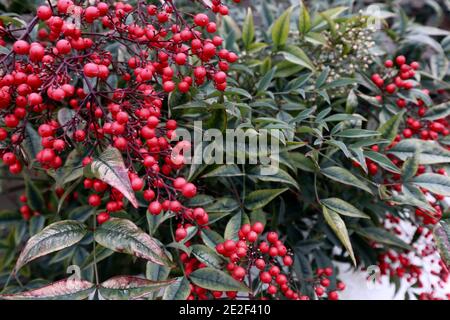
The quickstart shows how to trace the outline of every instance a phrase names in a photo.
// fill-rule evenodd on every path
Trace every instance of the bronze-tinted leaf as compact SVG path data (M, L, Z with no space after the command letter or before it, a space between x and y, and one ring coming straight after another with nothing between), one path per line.
M99 285L99 292L102 297L109 300L124 300L137 299L142 298L155 291L168 286L172 284L176 280L172 280L154 281L150 280L133 276L117 276L107 280Z
M129 220L116 218L112 218L98 227L95 232L94 237L96 242L105 247L114 251L126 253L163 265L171 265L169 258L166 255L160 243L139 228L132 222Z
M83 280L69 278L58 281L46 286L39 288L19 293L3 295L0 295L0 299L15 300L80 300L85 299L96 289L93 283Z
M37 258L45 255L68 247L80 241L84 237L87 232L86 226L80 222L72 220L66 220L53 223L42 230L42 231L30 238L22 251L18 259L14 270L17 272L20 268L29 262Z
M119 150L113 147L109 147L97 158L93 160L89 167L88 172L98 179L101 180L120 191L131 203L136 209L138 206L138 202L131 186L130 180L128 176L128 171L124 164L122 156Z

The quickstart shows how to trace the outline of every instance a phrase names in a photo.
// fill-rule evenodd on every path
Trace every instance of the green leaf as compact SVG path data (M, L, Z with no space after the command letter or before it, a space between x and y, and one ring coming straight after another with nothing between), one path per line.
M441 258L443 262L444 262L448 269L450 269L450 220L441 220L434 228L433 233L434 239L439 252Z
M290 45L285 47L284 51L281 52L286 60L297 65L307 68L315 72L315 68L312 62L303 50L296 46Z
M381 126L378 130L381 134L381 138L388 140L390 144L393 140L394 140L397 135L399 127L403 119L404 110L392 117Z
M344 184L353 186L372 194L372 192L368 186L363 182L353 175L352 173L345 169L340 167L334 166L322 169L321 170L322 174L333 180L340 182Z
M231 164L229 165L222 165L206 174L202 176L202 178L221 177L229 177L242 176L243 174L239 168L236 164Z
M23 148L25 152L27 159L27 161L31 163L35 158L36 160L36 156L43 148L41 142L41 138L31 124L28 123L25 127L25 138L22 143L21 145Z
M446 102L433 107L427 110L423 118L421 119L431 121L444 118L450 115L450 103Z
M190 294L191 289L190 288L190 284L189 280L185 277L178 277L180 278L176 278L175 282L173 283L168 287L166 289L163 296L163 300L187 300L187 299Z
M414 178L411 182L416 185L429 191L436 194L446 196L450 196L450 178L444 175L433 173L424 173Z
M262 92L266 91L269 88L272 81L276 72L277 67L275 67L265 74L257 84L257 92Z
M136 198L129 179L127 170L124 164L122 156L119 150L113 147L108 147L105 151L88 166L94 177L101 180L120 191L130 202L136 209L138 206L138 202Z
M272 182L277 182L277 183L290 185L299 190L299 186L296 180L289 174L285 170L278 168L267 166L257 166L249 172L249 177L257 179L261 181ZM265 173L272 171L272 169L277 172L274 174L264 174L264 170L269 170Z
M370 227L368 228L361 228L355 229L356 233L364 237L379 243L390 245L398 247L409 250L413 248L402 240L390 232L384 229L375 227Z
M190 280L196 285L202 288L210 290L219 291L229 291L248 292L251 290L242 283L237 281L227 274L222 271L207 267L196 270L189 275Z
M154 281L133 276L116 276L105 281L99 285L98 290L100 295L107 300L129 300L142 298L157 290L164 288L174 283L174 280Z
M272 40L274 44L277 48L282 46L286 44L289 34L290 24L290 20L293 8L294 7L290 7L274 22L271 33L272 36Z
M199 244L195 244L191 246L192 250L192 254L201 262L208 266L213 268L220 269L223 267L223 262L224 262L220 256L212 249L204 245Z
M0 210L0 225L7 226L7 225L23 221L22 215L18 212L20 211L4 210Z
M298 27L299 32L304 35L308 32L311 27L311 23L310 16L306 7L303 2L301 4L300 11Z
M327 208L340 214L343 215L351 217L359 218L363 218L370 219L370 217L349 203L341 199L337 198L329 198L325 199L320 200Z
M248 50L253 42L254 40L255 31L254 26L254 20L252 11L250 7L249 6L247 13L243 26L242 35L242 39L246 49Z
M345 247L351 258L355 266L356 262L354 255L353 250L348 233L346 226L344 222L340 216L335 212L326 208L326 206L322 206L323 213L325 220Z
M364 151L364 156L368 158L374 162L378 164L385 169L391 172L400 174L401 170L387 157L383 154L373 151L369 150L365 150L367 151Z
M218 233L217 232L210 229L203 229L201 232L201 237L204 243L210 248L215 250L216 245L220 243L223 243L224 241L223 237Z
M254 210L262 208L265 206L281 194L288 190L288 188L284 188L280 189L273 189L257 190L252 192L246 197L245 202L245 207L250 210Z
M370 130L360 129L347 129L335 134L335 136L346 138L362 138L379 136L380 134L379 132Z
M170 273L170 268L162 265L156 264L151 262L147 262L146 269L146 278L153 281L159 281L166 280L168 277Z
M249 92L241 88L231 87L230 87L226 89L225 94L233 96L234 95L242 96L247 98L251 100L253 97Z
M37 258L62 249L69 247L78 242L87 234L87 227L81 222L70 220L56 222L46 227L40 232L29 239L21 253L16 263L14 270L16 272L23 266L29 262Z
M42 211L45 207L44 199L40 189L39 189L31 179L24 175L25 185L25 193L27 198L27 202L31 209L42 213Z
M130 254L150 261L158 264L171 266L171 263L169 259L166 255L159 242L143 231L132 222L129 220L116 218L112 218L101 225L95 230L94 237L96 242L105 247L114 251Z
M231 218L227 224L225 229L224 236L225 239L238 240L238 233L243 224L248 223L248 218L244 213L240 211Z
M68 278L69 279L64 279L43 287L19 293L0 295L0 299L13 300L79 300L86 299L89 295L95 291L95 285L87 281Z
M68 216L70 220L74 220L82 222L84 222L91 216L96 212L95 208L87 205L83 206L80 206L71 211Z
M420 153L417 149L413 157L407 159L404 163L402 167L402 175L403 181L407 181L416 175L419 165L419 157Z
M348 9L347 7L340 6L338 7L333 8L320 12L314 17L312 24L314 30L315 30L325 25L326 22L324 17L326 17L330 19L333 19L339 16L340 14Z
M396 156L403 161L414 156L416 150L420 150L419 157L419 164L429 164L450 163L450 151L445 149L437 143L433 141L426 141L418 139L405 139L407 140L402 140L398 143L392 148L387 151L387 152Z

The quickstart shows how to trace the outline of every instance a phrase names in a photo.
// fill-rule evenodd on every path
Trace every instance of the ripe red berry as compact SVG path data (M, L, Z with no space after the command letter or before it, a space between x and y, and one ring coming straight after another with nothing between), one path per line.
M17 40L13 45L13 50L16 54L23 55L27 55L30 49L30 47L29 43L23 40Z
M198 13L194 18L194 23L198 26L203 27L205 26L209 23L209 19L207 15L202 13Z
M267 239L270 243L274 243L278 240L278 236L277 233L273 232L269 232L267 235Z
M89 196L88 201L89 205L93 206L95 207L100 205L101 204L101 200L100 196L96 194L93 194Z
M272 276L268 273L270 272L261 272L260 274L260 278L261 282L266 283L270 283L272 280Z
M51 18L52 16L52 11L50 7L46 6L43 5L43 6L38 7L37 11L37 15L39 19L45 21Z
M94 78L92 77L97 77L99 73L99 69L97 64L91 63L87 63L83 68L84 73L87 77Z
M110 219L110 217L109 213L105 212L103 212L97 215L97 223L100 225L104 223Z
M151 214L154 215L159 215L161 213L162 209L162 205L158 201L155 201L151 202L148 209Z
M397 65L400 66L404 65L406 63L406 59L405 56L401 55L402 56L397 56L395 60Z
M175 232L175 234L177 241L179 241L185 238L186 238L187 234L187 233L186 229L182 228L178 228Z
M182 191L183 196L188 197L186 198L191 198L195 196L197 191L197 190L194 184L190 183L187 183L187 184L183 186Z
M386 86L386 91L391 94L395 92L396 89L396 85L394 84L390 84Z
M232 240L227 240L223 243L224 245L224 249L229 252L233 252L235 250L236 246L235 242Z
M391 68L395 65L394 64L392 60L386 60L385 63L385 67L390 68Z

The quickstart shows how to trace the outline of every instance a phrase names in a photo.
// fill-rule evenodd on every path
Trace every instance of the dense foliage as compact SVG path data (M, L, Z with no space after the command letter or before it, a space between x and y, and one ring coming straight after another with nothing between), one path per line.
M3 183L3 193L15 199L15 205L0 211L0 280L3 299L57 298L152 299L314 299L337 299L346 286L339 278L337 263L363 269L375 267L398 286L408 284L406 298L450 298L441 289L450 279L450 226L446 197L450 197L450 180L447 176L450 151L448 60L450 53L450 32L445 29L447 8L429 0L426 14L412 18L413 8L380 4L367 11L362 0L349 7L341 4L264 1L144 1L79 3L71 0L60 0L28 8L5 5L4 11L32 12L28 20L13 14L0 15L0 135L3 181L18 179L18 186ZM279 151L269 155L254 144L262 132L270 132L270 141L279 145ZM229 132L237 132L238 139L231 151L214 141ZM181 139L179 130L210 135L197 145ZM189 151L215 161L189 162Z

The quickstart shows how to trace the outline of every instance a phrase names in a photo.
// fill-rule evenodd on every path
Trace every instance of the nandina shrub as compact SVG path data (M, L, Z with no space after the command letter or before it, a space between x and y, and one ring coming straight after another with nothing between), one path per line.
M338 288L335 273L327 285L300 279L311 279L315 268L322 269L333 265L333 260L351 263L389 277L397 286L402 282L410 287L405 296L423 299L448 298L442 288L448 280L448 235L448 206L445 202L448 158L448 78L446 69L442 70L436 64L447 60L442 48L430 55L428 46L431 42L441 48L448 47L448 31L434 28L435 39L419 27L409 29L411 22L406 19L401 25L389 24L385 30L376 30L372 20L363 14L349 14L344 6L320 12L310 12L305 6L288 8L279 18L265 1L261 8L249 9L246 15L233 14L240 22L227 17L220 29L228 49L241 48L240 61L230 67L230 75L236 80L221 98L201 91L190 100L181 98L182 104L173 108L188 121L203 116L205 110L216 115L209 125L222 130L240 127L249 138L256 129L281 128L279 171L271 176L262 174L265 165L199 165L191 168L187 177L196 177L209 195L217 197L220 189L220 202L229 207L227 213L233 215L225 227L225 232L248 221L265 221L280 231L293 251L295 259L294 269L304 291L319 297ZM216 203L204 207L207 211L217 210ZM396 17L396 12L385 11L385 17ZM263 21L261 29L255 26L258 21ZM435 251L439 247L443 261ZM393 45L387 39L398 42ZM420 40L413 44L415 37Z
M433 290L448 278L448 223L442 219L447 208L443 199L450 195L445 166L450 160L448 148L448 101L444 52L449 42L443 30L432 29L435 39L412 28L402 12L401 25L389 25L385 32L371 28L371 19L363 14L352 14L342 6L319 12L293 6L280 14L270 10L273 3L263 0L261 9L244 11L240 5L233 14L238 23L228 16L230 9L223 1L199 2L193 1L141 3L97 2L93 5L61 0L53 6L41 5L28 23L20 28L6 18L1 28L0 112L2 121L0 135L3 164L9 178L22 173L25 189L18 197L21 209L1 211L6 250L2 249L3 299L53 298L161 299L338 299L346 284L338 280L337 261L364 268L376 266L395 283L403 278L418 288L425 277L431 276L433 287L413 292L421 299L440 297ZM264 174L265 164L187 165L184 155L172 151L190 149L188 141L178 141L177 127L190 128L197 119L203 119L204 129L242 128L250 136L261 129L277 128L281 147L277 174ZM430 58L428 51L411 47L412 38L441 49ZM386 34L397 43L393 49L382 50ZM425 272L432 259L436 259L434 275ZM435 257L438 246L443 260ZM259 21L253 19L254 12L260 14Z

